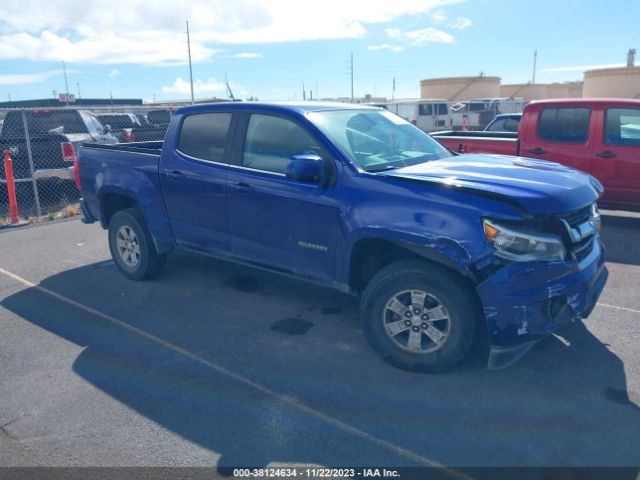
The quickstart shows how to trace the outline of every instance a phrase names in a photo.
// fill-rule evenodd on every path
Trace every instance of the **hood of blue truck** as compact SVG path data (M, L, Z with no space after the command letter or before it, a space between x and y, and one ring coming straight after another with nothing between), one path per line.
M385 176L426 182L453 189L457 188L504 197L514 200L531 213L554 213L575 210L596 201L602 192L602 185L591 176L557 163L526 158L500 155L472 154L451 157L427 162L412 166L381 172Z

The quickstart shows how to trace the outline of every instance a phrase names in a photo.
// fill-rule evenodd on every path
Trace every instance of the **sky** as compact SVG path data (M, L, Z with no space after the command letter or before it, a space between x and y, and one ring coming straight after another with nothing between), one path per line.
M187 99L190 95L185 21L189 20L195 98L226 98L226 79L236 97L266 100L301 100L303 87L316 98L350 97L351 93L349 56L353 53L354 95L358 98L367 94L391 98L394 78L396 98L418 98L420 79L480 74L502 77L502 83L525 83L532 79L534 50L538 50L536 80L543 83L581 80L585 69L625 64L628 48L638 48L640 65L640 2L628 0L330 0L319 1L295 0L128 0L122 3L75 0L0 0L0 101L51 97L66 90L61 64L65 62L70 93L89 98L140 98L146 101Z

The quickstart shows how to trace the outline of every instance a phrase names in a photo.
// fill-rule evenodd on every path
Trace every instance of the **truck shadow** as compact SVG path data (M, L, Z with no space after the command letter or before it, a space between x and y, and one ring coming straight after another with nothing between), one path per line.
M446 465L476 466L639 465L640 453L634 446L640 435L640 410L629 397L623 362L583 325L571 326L564 334L564 343L550 337L509 370L487 372L473 355L454 371L439 375L421 375L397 370L381 362L364 344L352 302L341 294L246 268L183 255L170 259L165 278L143 284L123 280L108 261L68 271L46 278L40 286L106 313L139 330L131 330L56 300L36 288L26 289L2 300L2 306L37 326L85 348L73 363L73 371L108 395L161 426L219 455L218 472L230 476L234 467L256 467L287 463L335 466L414 466L414 462L296 407L279 397L234 379L218 366L305 404L327 416ZM284 316L313 324L294 336L272 328L273 320ZM281 304L292 296L306 306L304 315ZM160 342L169 342L190 355L167 348ZM636 470L620 478L635 479Z
M636 215L627 213L621 215L614 212L602 212L602 227L601 236L606 249L606 260L610 262L634 265L640 265L640 215Z

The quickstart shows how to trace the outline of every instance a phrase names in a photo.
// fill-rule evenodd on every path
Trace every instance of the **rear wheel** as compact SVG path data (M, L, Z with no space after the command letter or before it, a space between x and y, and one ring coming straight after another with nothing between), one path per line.
M470 288L458 275L438 265L425 262L404 261L392 264L382 269L370 282L362 295L361 312L364 331L373 348L387 361L397 367L413 371L436 372L450 368L463 359L469 350L473 341L477 311L476 301Z
M152 278L162 272L166 259L166 255L161 255L157 253L144 219L138 209L133 208L119 211L114 214L109 223L109 246L114 262L122 274L131 280L142 280Z

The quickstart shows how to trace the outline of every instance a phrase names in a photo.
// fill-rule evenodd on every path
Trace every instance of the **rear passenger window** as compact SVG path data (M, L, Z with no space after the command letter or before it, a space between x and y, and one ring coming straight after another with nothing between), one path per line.
M187 116L183 122L178 145L178 150L192 157L207 160L219 162L223 162L228 132L232 114L230 113L205 113L203 114L195 114Z
M640 146L640 109L632 108L609 108L606 112L605 142L608 144L619 145Z
M253 114L250 118L246 136L243 166L258 170L277 173L285 173L287 165L291 156L305 154L321 155L321 148L310 134L294 122L283 118L267 115Z
M590 118L590 109L581 107L564 107L562 108L546 108L541 111L538 119L537 132L538 136L543 139L552 142L579 143L585 143L588 137L588 133Z

